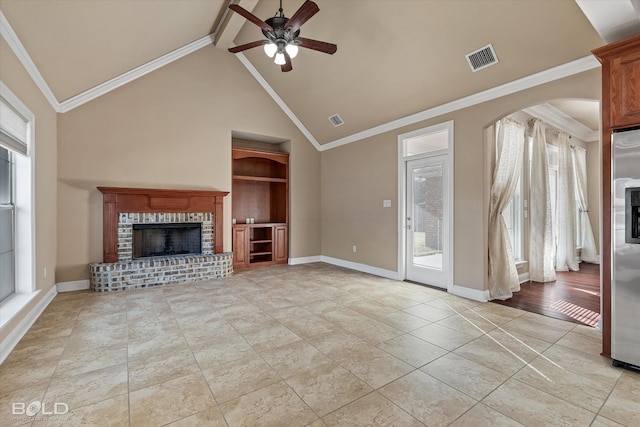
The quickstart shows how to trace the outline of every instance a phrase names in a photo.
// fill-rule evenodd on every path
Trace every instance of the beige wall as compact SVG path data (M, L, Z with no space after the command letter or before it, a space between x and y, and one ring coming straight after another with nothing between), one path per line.
M57 160L56 113L41 93L6 43L4 39L0 37L0 78L7 86L27 107L35 116L35 142L33 148L33 154L35 161L35 272L36 288L42 292L11 322L0 331L0 340L5 339L24 317L54 285L55 281L54 270L56 263L56 188ZM47 268L48 274L44 278L44 268Z
M397 133L389 133L322 152L322 182L321 186L322 202L322 255L390 270L396 270L397 246ZM383 202L386 198L392 200L392 207L383 208ZM357 252L353 254L352 245L357 245Z
M236 131L287 139L286 148L291 154L291 204L290 257L320 255L319 193L320 155L232 54L212 46L200 50L97 99L60 116L58 126L59 149L58 154L58 259L56 277L58 282L88 279L88 263L102 261L102 196L95 186L149 187L155 188L231 190L231 132ZM225 199L224 248L231 251L231 200L229 195Z
M397 271L397 234L398 230L397 211L397 135L454 119L454 284L480 290L486 289L487 266L486 213L488 206L488 168L485 163L484 143L484 129L505 115L548 100L565 98L600 99L600 69L586 72L409 126L334 149L322 152L322 179L321 184L322 200L322 254L393 271ZM392 199L392 208L382 208L382 199ZM358 244L358 252L354 254L351 250L353 244Z

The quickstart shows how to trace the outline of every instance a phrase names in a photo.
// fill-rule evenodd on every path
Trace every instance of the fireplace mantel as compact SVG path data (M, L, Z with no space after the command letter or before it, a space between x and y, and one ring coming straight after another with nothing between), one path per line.
M165 213L170 212L189 213L212 212L214 216L214 250L215 254L223 252L223 199L229 192L198 190L182 190L106 187L96 187L103 195L103 262L108 263L118 261L118 214L130 212L149 213Z

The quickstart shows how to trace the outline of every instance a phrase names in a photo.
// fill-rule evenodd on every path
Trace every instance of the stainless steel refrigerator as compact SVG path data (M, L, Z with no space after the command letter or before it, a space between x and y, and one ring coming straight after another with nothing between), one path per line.
M612 341L611 353L614 365L640 369L640 127L628 130L614 132L612 136L612 168L613 180L612 184L613 194L612 203L613 207L612 218L612 281L611 285Z

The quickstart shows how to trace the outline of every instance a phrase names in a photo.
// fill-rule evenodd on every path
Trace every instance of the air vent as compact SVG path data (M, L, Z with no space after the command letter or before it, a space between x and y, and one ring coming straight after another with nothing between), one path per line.
M334 127L337 127L343 124L344 124L344 122L342 118L337 114L336 114L334 115L333 115L328 118L331 123Z
M496 54L492 45L490 44L466 55L466 58L472 71L475 72L495 64L499 62Z

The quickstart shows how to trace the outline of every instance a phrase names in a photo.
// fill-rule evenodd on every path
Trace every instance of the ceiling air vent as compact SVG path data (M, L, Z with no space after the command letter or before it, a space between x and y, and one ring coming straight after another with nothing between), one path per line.
M344 124L344 122L342 118L337 114L334 114L328 118L331 123L334 127L337 127L343 124Z
M497 56L492 45L490 44L466 55L466 58L472 71L475 72L482 69L498 63Z

